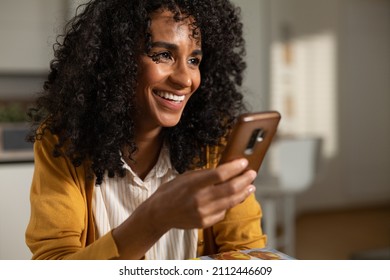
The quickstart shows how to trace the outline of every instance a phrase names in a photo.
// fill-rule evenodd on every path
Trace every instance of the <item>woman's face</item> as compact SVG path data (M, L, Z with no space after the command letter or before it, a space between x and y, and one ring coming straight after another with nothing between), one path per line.
M192 17L176 22L173 18L173 14L168 11L151 14L151 40L152 46L150 52L140 56L139 64L138 85L136 92L136 99L139 110L139 114L137 120L137 126L143 129L153 129L157 127L168 127L175 126L179 121L184 108L189 99L199 86L201 80L199 66L202 56L200 38L193 38L193 28L191 27Z

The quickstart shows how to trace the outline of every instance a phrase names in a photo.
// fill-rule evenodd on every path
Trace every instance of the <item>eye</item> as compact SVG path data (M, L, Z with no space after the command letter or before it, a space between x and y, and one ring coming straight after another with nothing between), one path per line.
M189 64L193 65L194 66L199 66L201 61L201 59L196 57L192 57L194 58L191 58L188 60Z
M173 57L171 53L167 51L162 51L164 52L153 53L149 55L148 55L154 62L158 63L165 62L169 62L173 60Z

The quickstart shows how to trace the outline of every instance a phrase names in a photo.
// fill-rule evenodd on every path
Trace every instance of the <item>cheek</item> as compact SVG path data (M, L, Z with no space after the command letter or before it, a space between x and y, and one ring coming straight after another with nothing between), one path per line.
M193 92L197 90L199 88L201 81L201 75L199 69L194 76L193 79Z
M160 80L163 74L158 68L154 67L146 66L148 67L143 67L142 71L140 72L138 76L139 84L145 87L149 86L155 83Z
M138 75L139 86L144 87L152 86L153 84L157 83L163 79L167 75L166 72L162 66L163 65L157 64L148 59L141 59L139 66L139 70Z

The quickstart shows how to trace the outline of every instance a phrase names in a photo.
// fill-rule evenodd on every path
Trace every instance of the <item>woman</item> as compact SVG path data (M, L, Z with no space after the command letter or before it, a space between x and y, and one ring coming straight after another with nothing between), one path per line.
M30 139L34 141L35 169L31 191L31 217L26 233L26 241L36 259L189 259L199 255L264 246L265 239L260 226L261 210L253 195L255 189L252 183L256 175L254 171L244 171L247 161L240 159L217 167L219 155L234 120L243 109L242 96L238 90L242 80L244 44L238 10L228 1L189 1L96 0L88 3L82 12L69 24L62 43L58 43L48 79L34 109L30 113L34 124Z

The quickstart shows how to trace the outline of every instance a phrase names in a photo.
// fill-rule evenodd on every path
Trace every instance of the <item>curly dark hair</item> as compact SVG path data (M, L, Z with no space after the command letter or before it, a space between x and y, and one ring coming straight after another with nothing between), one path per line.
M227 136L238 114L245 110L240 89L246 64L243 59L245 49L240 18L240 9L228 1L224 0L94 0L80 7L84 9L66 25L65 35L59 36L54 47L55 53L50 65L50 72L36 103L29 113L32 125L28 139L33 142L39 139L42 133L39 128L44 121L46 128L59 137L59 142L54 149L53 156L59 156L62 150L77 168L86 158L92 162L91 170L96 176L96 182L100 184L106 171L111 178L116 175L123 176L124 172L120 149L128 146L130 157L136 150L133 118L137 105L134 101L137 84L137 57L150 44L151 36L149 30L151 13L160 9L167 9L175 15L176 20L180 20L180 15L192 16L195 20L193 32L200 31L203 56L200 67L201 83L196 93L189 100L177 125L163 130L173 166L181 173L189 169L204 166L206 162L205 155L206 147L220 145Z

